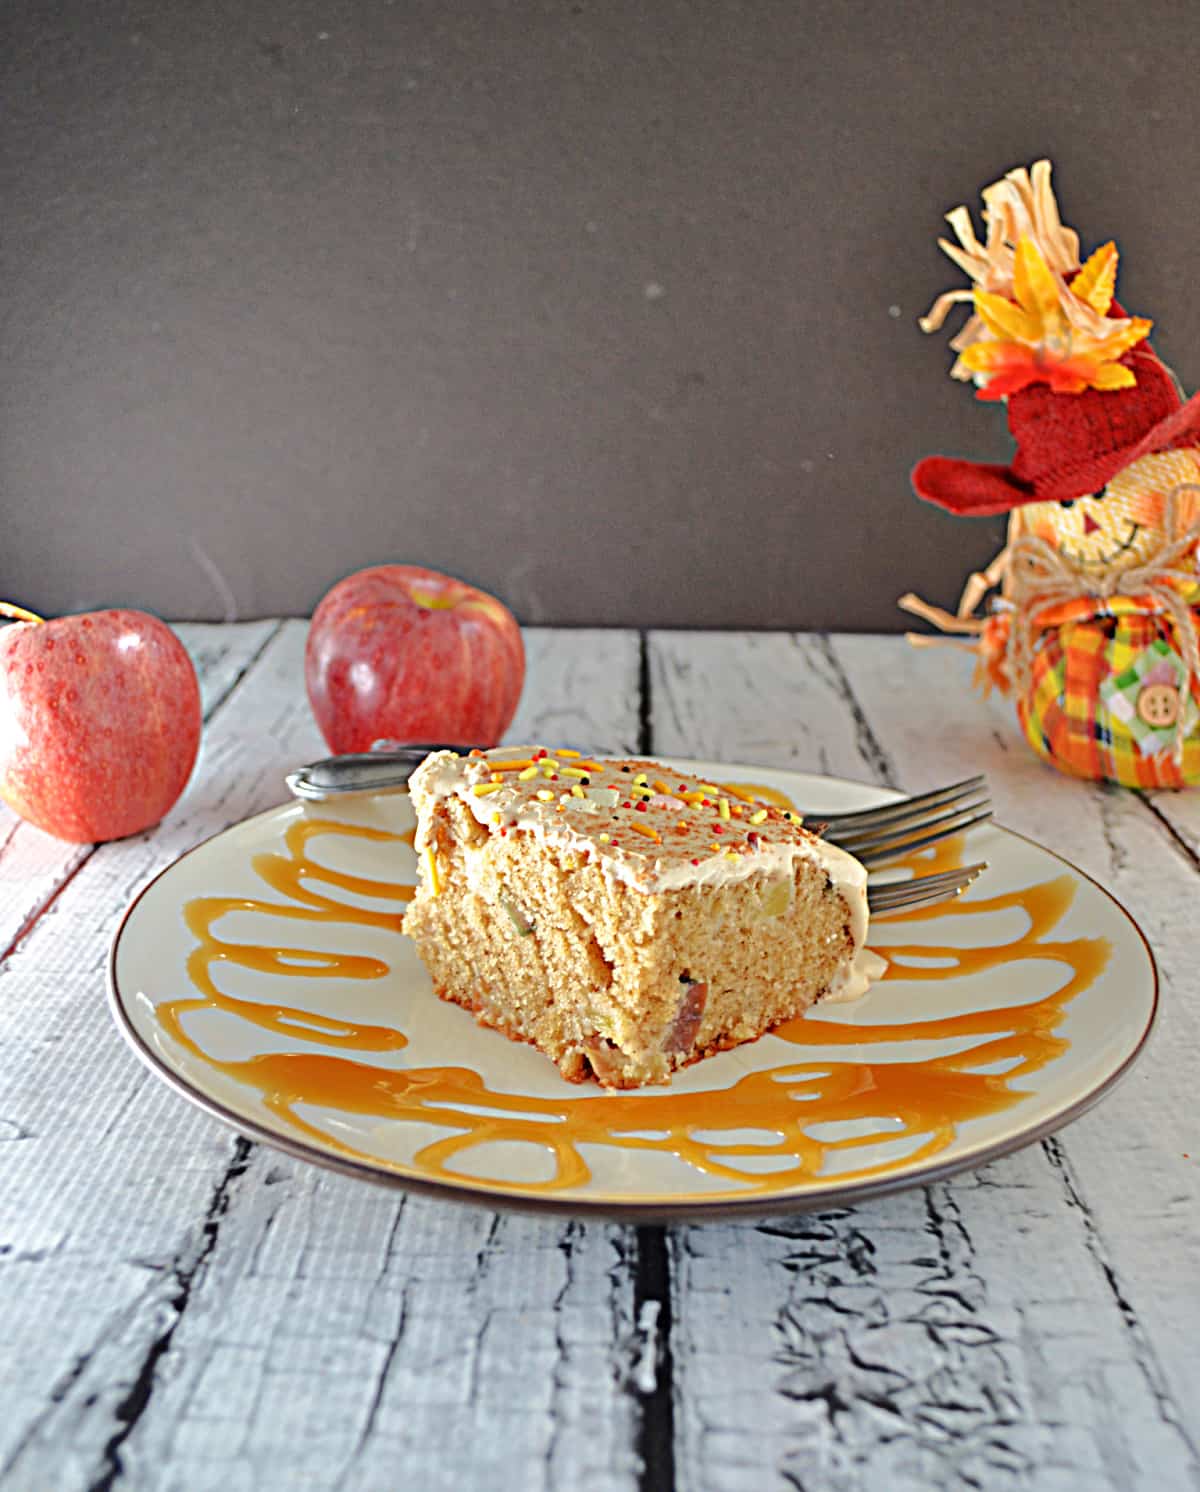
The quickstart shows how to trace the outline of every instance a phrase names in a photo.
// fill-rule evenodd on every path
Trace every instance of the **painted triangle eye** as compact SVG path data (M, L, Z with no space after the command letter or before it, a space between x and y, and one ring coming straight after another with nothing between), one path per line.
M1083 519L1084 535L1089 535L1100 531L1101 527L1092 517L1090 514L1085 513Z

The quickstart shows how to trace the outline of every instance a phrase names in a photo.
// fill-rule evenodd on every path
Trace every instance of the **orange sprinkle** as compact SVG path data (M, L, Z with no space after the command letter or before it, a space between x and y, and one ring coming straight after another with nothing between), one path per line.
M603 769L602 764L593 761L580 758L578 762L579 767L589 772L601 772Z
M631 824L631 828L645 836L651 838L655 842L661 844L662 840L658 832L648 825L636 821Z
M494 779L500 774L508 772L522 771L535 765L530 758L491 763Z
M566 748L560 748L556 750L556 756L578 759L582 754L578 751Z
M758 798L751 792L731 784L725 786L725 792L731 796L751 805L758 806L762 800Z
M665 796L673 796L669 785L660 779L655 779L652 785L657 792Z

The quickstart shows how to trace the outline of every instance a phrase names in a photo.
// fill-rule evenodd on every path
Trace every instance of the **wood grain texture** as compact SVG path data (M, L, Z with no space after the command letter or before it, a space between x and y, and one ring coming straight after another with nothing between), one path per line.
M1004 704L968 694L966 659L870 637L529 631L529 685L509 738L777 764L914 788L985 769L1003 821L1059 850L1113 889L1146 927L1163 967L1162 1033L1130 1077L1100 1108L1053 1139L974 1173L861 1206L805 1216L652 1229L501 1213L373 1188L249 1143L200 1114L141 1069L114 1032L102 999L107 948L123 908L149 878L192 843L284 798L283 772L324 751L302 693L302 622L181 630L200 667L209 717L201 760L187 794L157 831L119 844L71 852L9 819L0 857L0 930L10 951L0 962L0 1445L1 1492L291 1492L291 1488L386 1492L393 1488L728 1492L966 1492L966 1488L1199 1492L1196 1410L1200 1198L1194 1113L1196 833L1193 795L1132 796L1057 777L1023 747Z
M648 1346L638 1327L634 1230L525 1217L413 1199L317 1171L238 1138L190 1108L138 1066L111 1026L103 1001L105 954L121 912L148 878L197 840L285 798L284 771L325 751L309 716L302 683L303 624L289 623L249 635L237 664L211 629L181 629L211 683L212 713L195 779L174 814L152 834L95 850L5 962L2 984L17 993L0 1007L0 1044L11 1054L0 1144L0 1308L8 1345L0 1371L0 1486L37 1492L118 1486L177 1490L396 1486L397 1467L420 1467L419 1485L446 1489L493 1485L502 1476L518 1487L615 1489L636 1486L641 1399L636 1380ZM516 727L534 736L637 736L639 647L635 634L534 634L530 634L531 680Z
M844 1489L1011 1487L1195 1488L1200 1482L1195 1430L1196 1335L1193 1281L1200 1276L1200 1205L1193 1110L1195 1007L1171 991L1194 986L1195 871L1164 823L1134 795L1065 779L1038 762L1019 739L1004 701L982 702L969 692L969 659L872 637L651 635L651 717L659 751L788 765L918 790L977 770L989 773L1000 821L1047 843L1109 886L1145 925L1161 962L1165 994L1161 1033L1145 1060L1103 1106L1054 1139L964 1177L855 1209L769 1226L682 1228L675 1232L674 1336L682 1485L704 1489L761 1487L765 1459L776 1485ZM730 1377L746 1389L730 1400Z

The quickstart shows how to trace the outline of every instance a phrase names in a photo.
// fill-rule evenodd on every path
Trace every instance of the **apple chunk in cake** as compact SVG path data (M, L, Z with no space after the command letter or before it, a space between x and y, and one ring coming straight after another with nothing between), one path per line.
M440 996L474 1011L480 1021L542 1050L571 1081L592 1077L614 1089L665 1082L674 1068L758 1036L824 997L846 997L865 988L872 955L866 954L866 872L858 862L806 830L794 814L646 760L598 761L544 748L507 748L463 756L444 751L428 757L411 779L421 880L404 922Z

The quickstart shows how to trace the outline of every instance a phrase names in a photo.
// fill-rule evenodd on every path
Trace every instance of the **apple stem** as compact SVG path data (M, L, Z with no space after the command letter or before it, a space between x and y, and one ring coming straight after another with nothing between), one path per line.
M0 616L6 617L12 620L38 624L44 623L44 618L24 608L9 602L0 601Z

